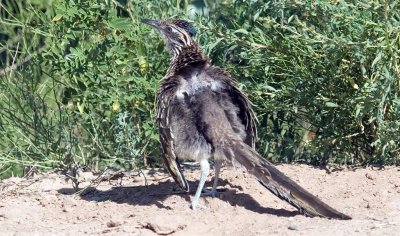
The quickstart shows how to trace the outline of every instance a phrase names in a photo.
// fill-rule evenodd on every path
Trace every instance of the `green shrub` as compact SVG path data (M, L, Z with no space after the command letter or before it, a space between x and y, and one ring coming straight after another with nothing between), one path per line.
M160 150L154 120L154 101L159 79L163 77L170 61L162 40L150 29L139 23L141 18L163 19L180 17L193 20L199 29L198 41L215 64L227 69L252 101L259 118L259 137L258 150L273 161L298 162L317 164L399 164L400 142L398 131L400 127L399 34L399 3L392 2L359 1L355 2L335 1L230 1L201 5L202 1L128 1L81 0L49 1L32 0L21 3L8 2L1 3L0 36L0 108L0 176L7 176L25 166L68 169L75 164L98 170L107 166L129 168L160 165ZM194 7L203 14L196 15L186 9Z

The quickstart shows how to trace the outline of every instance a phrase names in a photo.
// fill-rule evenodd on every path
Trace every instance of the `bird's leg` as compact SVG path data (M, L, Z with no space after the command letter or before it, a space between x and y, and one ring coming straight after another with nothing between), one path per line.
M222 160L216 160L214 164L215 172L213 184L212 191L214 196L217 191L216 189L218 185L218 184L220 169L222 164Z
M222 160L215 160L214 165L215 172L214 179L213 183L212 190L204 190L204 191L203 195L207 196L211 196L214 197L218 195L219 195L219 193L216 189L218 185L219 176L220 170L222 164Z
M193 198L191 203L193 211L194 210L196 210L202 190L206 181L207 177L209 173L210 166L208 160L206 159L204 159L200 161L201 173L198 187L197 188L195 195Z

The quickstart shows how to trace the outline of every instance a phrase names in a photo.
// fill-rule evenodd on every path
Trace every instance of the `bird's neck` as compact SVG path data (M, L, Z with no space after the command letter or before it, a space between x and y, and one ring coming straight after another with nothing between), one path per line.
M177 53L173 55L173 57L171 60L169 68L167 74L171 75L176 73L181 70L196 63L200 63L201 64L202 62L207 63L208 59L201 49L198 45L191 45L186 47L185 47Z

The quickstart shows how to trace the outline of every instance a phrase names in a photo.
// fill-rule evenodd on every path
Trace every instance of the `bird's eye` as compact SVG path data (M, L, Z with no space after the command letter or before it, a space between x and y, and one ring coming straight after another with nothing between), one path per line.
M168 26L167 31L171 33L177 34L180 32L178 30L173 27L169 27Z

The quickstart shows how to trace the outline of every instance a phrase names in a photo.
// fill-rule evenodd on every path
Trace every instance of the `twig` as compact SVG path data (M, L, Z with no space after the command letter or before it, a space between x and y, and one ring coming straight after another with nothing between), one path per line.
M18 35L15 39L10 42L9 40L4 46L2 46L1 50L0 48L0 53L4 52L8 48L16 42L20 42L18 41L23 37L20 35Z
M21 62L16 64L15 65L13 60L13 64L10 66L9 66L2 70L0 70L0 76L1 76L9 72L11 76L11 72L18 68L19 67L26 65L32 58L33 56L38 54L44 50L48 46L43 46L37 50L34 55L30 55L24 58L25 59ZM19 46L19 43L18 44ZM15 57L14 58L15 60Z
M18 41L17 45L13 59L12 64L12 66L14 66L18 51L19 47L19 43ZM11 78L12 74L13 71L11 69L10 72L9 78Z
M126 173L128 172L120 171L113 171L108 168L106 168L97 178L91 181L89 185L82 189L74 193L81 196L82 196L87 194L86 190L92 187L96 188L100 183L106 180L109 181L115 178L117 178L121 179L126 176L133 176ZM145 179L145 186L147 187L148 185L147 180L143 172L139 168L138 172L139 172L136 176L142 173Z
M146 176L143 172L142 169L140 169L138 170L139 174L142 173L145 180L145 191L147 191L148 184Z

